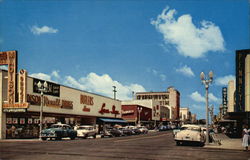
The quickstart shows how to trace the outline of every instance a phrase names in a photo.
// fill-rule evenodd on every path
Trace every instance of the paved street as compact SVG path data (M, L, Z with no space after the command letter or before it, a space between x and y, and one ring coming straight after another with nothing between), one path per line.
M196 159L223 160L221 159L230 160L250 160L250 152L244 152L240 150L226 150L222 149L206 148L193 145L176 146L172 136L171 130L166 132L156 132L143 135L125 137L90 139L83 139L69 140L65 139L61 141L49 141L27 140L20 141L8 140L0 142L0 160L25 160L29 159L42 160L66 160L70 159L75 160L81 159L82 160L103 160L124 159L153 160L160 159L158 160L167 159Z

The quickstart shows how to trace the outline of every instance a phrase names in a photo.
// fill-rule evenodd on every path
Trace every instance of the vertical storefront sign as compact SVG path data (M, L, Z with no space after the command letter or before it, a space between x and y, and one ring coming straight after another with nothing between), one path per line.
M23 103L27 102L27 72L28 71L21 69L19 73L19 103Z
M17 61L16 57L17 55L16 51L9 51L5 52L0 52L0 65L8 65L8 87L7 100L9 104L13 104L15 103L16 91L15 93L16 81L16 75L17 65Z
M13 104L15 103L16 95L16 91L15 93L16 87L16 78L17 66L16 51L9 51L7 55L8 55L8 102L9 104Z
M19 101L21 97L23 102L15 103L17 100L17 85L16 81L17 81L16 75L17 71L17 51L8 51L4 52L0 52L0 65L8 65L8 82L7 99L8 103L3 104L3 108L14 108L12 109L21 108L28 108L28 104L25 100L25 93L26 85L24 85L22 86L22 90L20 91L22 95L19 99ZM26 78L22 76L23 80L23 84L26 80L23 78ZM24 72L22 71L22 73L26 73ZM19 95L20 97L20 92ZM20 82L20 80L18 81Z
M227 112L227 101L228 103L227 98L227 87L223 87L222 90L222 95L223 103L222 101L223 105L223 110L222 114L225 115Z
M236 112L244 112L245 110L245 59L247 54L246 54L245 50L239 50L241 51L236 51L236 95Z

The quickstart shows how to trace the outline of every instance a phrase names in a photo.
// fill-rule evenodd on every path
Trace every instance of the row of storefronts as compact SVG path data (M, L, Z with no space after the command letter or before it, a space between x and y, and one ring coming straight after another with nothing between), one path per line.
M87 124L94 125L101 125L106 122L105 119L113 119L112 123L125 123L127 122L121 119L121 101L107 97L91 93L61 85L51 82L47 82L48 86L46 92L42 95L38 87L38 82L43 83L45 81L27 76L27 71L22 70L22 73L16 74L16 77L10 77L10 71L0 70L0 102L1 100L0 109L0 139L11 138L30 138L39 136L40 116L42 111L43 128L48 127L52 124L60 122L71 125L70 126ZM10 54L5 52L4 57L0 51L0 60L5 58L9 59ZM12 87L14 83L16 87ZM8 62L3 62L8 64Z

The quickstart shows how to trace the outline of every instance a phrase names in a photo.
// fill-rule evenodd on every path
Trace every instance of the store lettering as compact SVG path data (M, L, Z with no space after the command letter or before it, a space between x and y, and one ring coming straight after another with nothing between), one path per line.
M134 110L123 110L122 112L123 116L125 114L134 114Z
M83 106L85 107L81 110L84 112L90 112L90 108L86 107L88 106Z
M95 99L93 97L85 95L80 95L80 104L93 105L94 105L93 99Z
M41 105L41 97L40 96L27 94L27 102L28 102L32 105Z
M6 52L2 52L4 53L0 54L0 64L6 65L7 63L7 53Z
M114 104L112 107L112 111L108 110L110 109L105 109L106 104L104 103L103 103L100 111L98 112L101 114L107 113L116 114L114 115L120 114L119 111L116 110L116 106Z
M105 109L106 104L104 102L103 104L100 111L98 112L102 114L106 113L110 113L109 109Z
M52 100L50 99L46 96L44 96L44 106L57 108L68 109L73 109L73 101L63 100L57 98L57 99ZM41 105L41 96L35 95L29 95L28 93L27 97L27 101L32 105Z
M66 109L73 109L73 101L62 100L62 103L61 108Z
M50 100L49 101L48 97L44 96L44 105L50 107L60 108L61 107L60 103L60 99Z

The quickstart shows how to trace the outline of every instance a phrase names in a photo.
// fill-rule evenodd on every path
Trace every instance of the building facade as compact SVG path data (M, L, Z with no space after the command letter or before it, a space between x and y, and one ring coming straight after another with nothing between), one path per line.
M235 82L234 80L230 80L228 83L227 96L228 103L227 104L228 110L226 111L230 112L234 112L235 108L234 110L235 106Z
M236 59L235 57L236 63L236 74L235 93L234 92L235 101L234 112L228 112L228 115L224 118L231 120L236 120L237 124L237 128L236 128L238 132L237 137L241 137L241 131L243 126L246 125L250 126L250 49L246 50L237 50L236 53Z
M189 108L186 107L184 108L181 107L180 110L180 120L184 123L191 123L191 119L192 119L191 115L191 111L190 113Z
M167 120L171 120L172 121L177 120L179 119L180 105L180 95L179 91L172 87L169 87L166 92L137 92L136 95L136 100L151 100L151 99L159 102L160 106L167 108Z
M144 106L133 104L131 105L122 105L122 118L128 122L129 124L136 125L145 125L149 124L150 121L152 121L152 109Z
M154 121L159 121L163 118L166 118L167 111L166 111L160 107L159 102L154 100L148 100L144 99L146 100L131 100L123 101L121 102L122 106L132 106L130 105L134 106L136 105L146 107L144 108L149 108L151 111L151 118L152 116L151 120ZM165 115L165 117L162 117L160 116Z
M120 121L121 119L121 101L95 94L72 88L51 82L48 82L48 91L42 96L37 87L38 81L43 82L45 81L27 76L24 85L20 82L20 73L18 76L18 93L23 94L23 98L19 95L13 105L8 104L8 95L10 84L8 84L8 71L0 70L0 102L1 100L0 109L0 139L11 138L19 138L38 137L39 130L41 103L43 107L43 126L45 127L58 122L65 123L72 126L78 124L87 124L96 125L99 119L105 120L107 118ZM29 104L24 109L19 103L22 101ZM20 87L26 88L21 90Z

